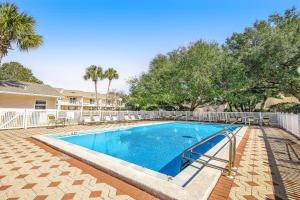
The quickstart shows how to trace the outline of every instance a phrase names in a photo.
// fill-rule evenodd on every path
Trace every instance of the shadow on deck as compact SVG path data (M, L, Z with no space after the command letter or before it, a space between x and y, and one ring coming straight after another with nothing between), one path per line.
M274 195L274 199L300 199L300 140L297 138L287 133L280 129L269 128L265 127L260 127L263 134L263 138L266 146L268 156L269 164L271 171L275 197Z

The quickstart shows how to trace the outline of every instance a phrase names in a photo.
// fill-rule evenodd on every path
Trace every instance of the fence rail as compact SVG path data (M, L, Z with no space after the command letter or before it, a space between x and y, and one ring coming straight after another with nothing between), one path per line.
M229 123L238 119L242 123L248 123L250 118L252 119L251 123L255 123L257 124L264 125L267 118L269 124L275 126L280 127L299 137L300 137L300 114L277 113L257 112L203 112L181 111L88 111L50 110L20 109L4 109L0 108L0 129L10 129L34 127L47 126L48 124L48 115L53 115L57 118L67 119L68 124L77 124L83 122L85 118L90 118L92 120L107 121L119 121L139 119L147 120L158 119L183 120L193 121Z

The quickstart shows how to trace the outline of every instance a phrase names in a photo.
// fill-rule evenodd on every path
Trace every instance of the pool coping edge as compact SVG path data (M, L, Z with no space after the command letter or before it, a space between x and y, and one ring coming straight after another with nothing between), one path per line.
M204 199L208 197L216 184L218 180L221 175L221 171L212 171L213 175L211 182L206 190L198 194L190 191L187 191L185 187L181 187L169 181L164 180L145 173L137 170L133 170L131 166L122 165L120 170L120 163L111 162L111 156L107 157L107 155L90 150L83 149L78 148L79 146L62 141L55 138L50 138L43 135L40 135L31 137L49 146L75 158L94 167L95 168L107 173L126 182L160 198L165 199L200 199L198 198ZM211 168L204 170L206 167L201 170L207 171L205 170L211 171ZM247 128L245 128L244 133L245 133ZM99 160L99 154L101 158ZM114 158L118 160L120 159ZM240 131L243 127L239 131Z

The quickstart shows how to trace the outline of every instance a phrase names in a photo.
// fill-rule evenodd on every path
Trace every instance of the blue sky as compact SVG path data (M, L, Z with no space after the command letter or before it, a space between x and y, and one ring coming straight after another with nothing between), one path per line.
M18 61L30 68L39 79L52 86L93 91L93 86L91 82L82 80L85 68L92 64L100 65L104 68L113 67L119 71L120 79L112 83L112 88L119 90L128 91L128 86L126 81L131 77L147 71L150 61L156 54L168 52L178 47L200 39L222 43L234 32L241 32L246 26L251 26L256 19L263 19L275 12L283 13L285 9L295 6L299 11L300 7L300 0L211 0L207 1L201 0L17 0L9 2L17 4L21 10L36 18L37 24L37 30L44 38L43 47L27 52L10 51L8 56L4 58L3 62ZM106 92L107 82L103 80L100 84L101 92Z

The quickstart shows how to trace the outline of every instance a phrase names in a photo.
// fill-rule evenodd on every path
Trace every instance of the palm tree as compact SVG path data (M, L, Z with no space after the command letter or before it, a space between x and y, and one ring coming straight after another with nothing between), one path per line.
M23 12L19 12L18 8L15 4L7 3L0 3L0 64L3 57L7 55L8 50L12 49L12 44L16 44L19 50L23 51L27 51L32 48L36 48L40 46L43 41L42 36L38 35L35 30L35 25L36 23L33 17L30 16Z
M105 71L104 75L106 79L107 78L109 82L108 81L108 86L107 93L109 93L112 80L115 79L115 80L119 78L119 75L117 71L113 68L109 68Z
M107 99L109 93L112 80L115 79L115 80L119 78L119 75L117 71L113 68L109 68L105 71L104 76L104 77L108 79L109 83L108 81L108 87L106 97L106 103L107 101L108 97Z
M91 65L90 67L86 68L85 74L83 78L85 79L83 80L87 80L91 79L94 83L95 90L96 106L97 111L99 107L98 98L97 85L98 81L103 79L104 78L104 74L102 68L100 66L98 67L95 65Z

